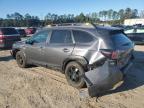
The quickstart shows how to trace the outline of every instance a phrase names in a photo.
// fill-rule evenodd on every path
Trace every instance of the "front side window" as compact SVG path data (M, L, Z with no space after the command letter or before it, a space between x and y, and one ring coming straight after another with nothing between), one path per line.
M49 32L47 31L42 31L38 33L33 36L30 40L31 40L35 43L37 43L46 42L46 41L48 37Z
M94 39L91 34L90 34L86 32L74 30L73 33L74 38L76 43L89 43L93 41Z
M72 43L72 41L71 32L67 30L53 30L50 41L51 44L57 44L68 43Z

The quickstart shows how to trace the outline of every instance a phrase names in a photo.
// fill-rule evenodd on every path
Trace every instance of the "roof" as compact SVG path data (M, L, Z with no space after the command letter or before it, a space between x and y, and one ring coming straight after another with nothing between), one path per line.
M102 26L91 23L65 23L63 24L54 24L46 26L45 28L54 29L83 29L87 30L85 29L90 30L94 29L99 30L114 31L118 31L122 30L122 29L114 27L106 26Z
M64 23L60 24L56 24L48 25L44 28L65 28L63 27L71 28L75 27L82 28L95 28L95 25L91 23Z

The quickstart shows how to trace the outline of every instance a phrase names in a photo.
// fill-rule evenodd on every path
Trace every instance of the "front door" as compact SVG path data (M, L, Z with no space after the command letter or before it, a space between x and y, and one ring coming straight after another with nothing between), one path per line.
M27 44L26 45L25 52L27 56L28 61L29 61L35 64L36 62L36 64L40 64L41 65L42 64L43 65L45 57L44 59L44 56L43 51L42 51L44 47L45 49L47 39L48 37L49 31L42 31L36 34L32 37L29 39L28 40Z

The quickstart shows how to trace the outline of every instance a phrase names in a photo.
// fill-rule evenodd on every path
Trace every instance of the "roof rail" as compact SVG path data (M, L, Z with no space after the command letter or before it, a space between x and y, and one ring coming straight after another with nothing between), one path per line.
M62 23L58 24L53 24L45 26L47 27L54 27L67 26L80 27L90 27L95 28L96 26L96 24L90 23Z

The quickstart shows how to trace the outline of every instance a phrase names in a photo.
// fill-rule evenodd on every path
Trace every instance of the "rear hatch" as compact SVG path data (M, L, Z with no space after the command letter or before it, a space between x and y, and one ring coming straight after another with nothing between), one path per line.
M20 36L17 31L13 28L1 28L1 31L3 35L4 43L5 47L12 47L12 44L17 41L20 41L21 40Z
M111 38L113 42L114 48L116 49L114 49L116 53L115 54L116 57L115 57L117 61L117 63L119 67L119 68L123 68L126 64L127 65L132 56L133 51L134 47L133 41L132 43L131 40L126 37L124 33L115 33L117 34L113 34Z
M98 31L102 34L105 41L106 47L103 49L101 49L101 53L107 58L109 58L111 60L116 61L117 66L121 69L121 68L125 67L128 63L131 57L132 57L132 53L134 48L134 45L132 41L128 38L127 38L122 29L113 28L109 27L110 28L102 28Z

